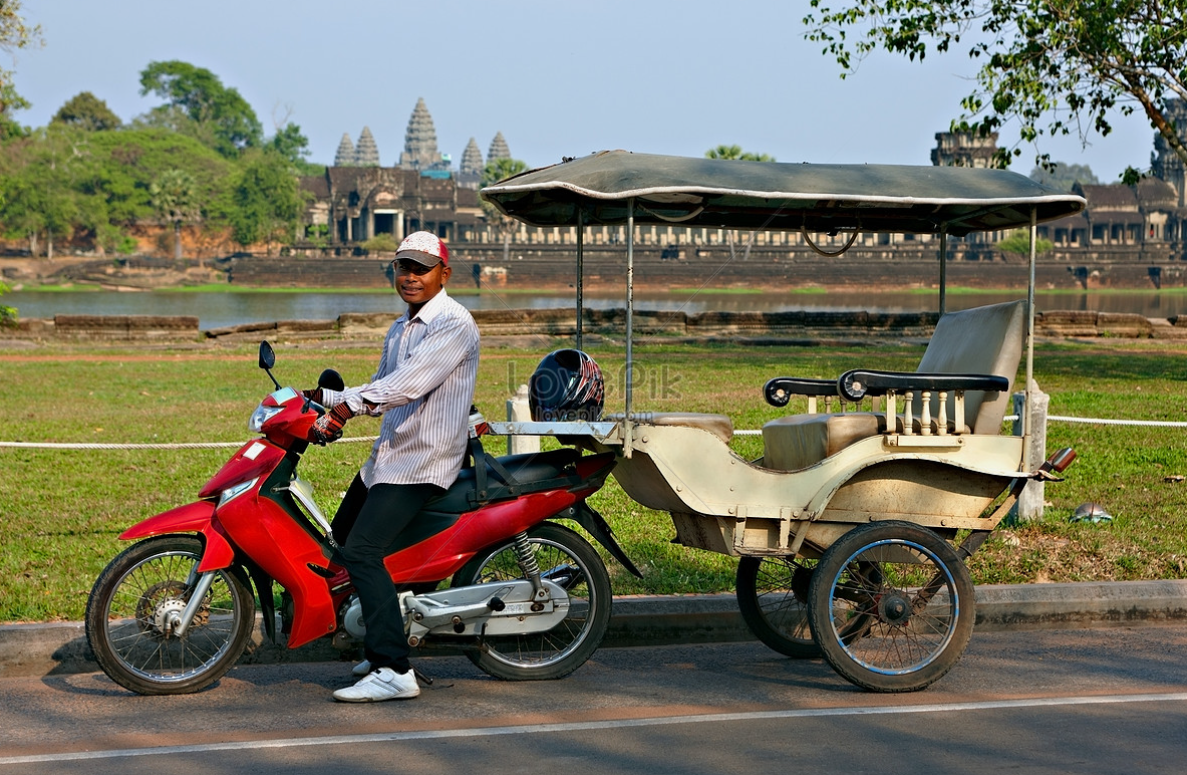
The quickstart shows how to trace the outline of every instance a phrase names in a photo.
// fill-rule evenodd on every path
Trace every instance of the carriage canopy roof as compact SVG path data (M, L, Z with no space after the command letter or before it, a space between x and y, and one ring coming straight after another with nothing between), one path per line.
M632 198L635 223L742 229L801 230L830 233L843 232L948 233L959 237L974 231L1001 230L1029 226L1033 206L1041 223L1083 211L1085 199L1043 185L1010 171L973 168L893 165L778 163L679 157L618 151L602 152L516 175L482 190L481 195L508 216L539 227L578 225L578 213L585 225L626 223Z

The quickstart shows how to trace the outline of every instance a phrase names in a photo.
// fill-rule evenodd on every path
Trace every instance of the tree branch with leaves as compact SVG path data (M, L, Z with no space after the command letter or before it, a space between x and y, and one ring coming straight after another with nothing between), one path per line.
M951 128L987 136L1012 123L1017 125L1018 143L998 153L1001 167L1020 154L1019 143L1038 143L1042 136L1077 135L1085 146L1093 134L1109 135L1116 113L1127 116L1140 111L1178 157L1187 164L1187 150L1179 134L1186 128L1175 124L1173 102L1187 98L1187 0L869 0L810 0L810 12L803 18L806 39L824 44L823 53L835 57L844 77L855 72L862 59L879 49L922 62L929 53L943 54L966 44L968 56L979 65L974 90L961 101L962 113ZM1050 167L1050 156L1036 151L1036 163ZM1133 180L1132 167L1123 177Z

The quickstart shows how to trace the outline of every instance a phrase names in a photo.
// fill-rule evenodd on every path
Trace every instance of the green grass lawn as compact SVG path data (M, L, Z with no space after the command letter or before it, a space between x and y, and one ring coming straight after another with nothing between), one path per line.
M0 448L0 622L79 620L93 579L121 547L116 535L140 519L188 501L231 454L231 450L56 450ZM1049 427L1048 449L1071 445L1080 453L1065 483L1047 485L1048 510L1042 522L998 530L969 564L977 583L1180 578L1187 569L1187 449L1184 430L1052 422ZM114 347L54 345L0 355L7 399L0 441L113 443L117 444L247 440L247 417L272 385L255 366L256 346ZM756 428L785 412L762 401L761 386L774 375L832 378L852 366L913 369L923 347L759 348L683 344L636 346L635 410L719 412L730 415L737 429ZM1187 396L1187 347L1168 354L1166 343L1112 341L1040 346L1035 361L1036 380L1051 397L1051 415L1149 420L1183 420ZM616 594L727 592L733 589L736 559L670 544L674 534L669 516L633 504L613 481L589 501L605 516L646 577L639 581L611 563ZM277 343L277 376L284 385L311 386L323 367L336 367L351 385L367 380L375 367L379 348L328 342ZM506 398L529 376L542 355L558 343L544 342L535 350L484 348L476 400L488 418L503 418ZM340 443L309 451L301 474L315 485L322 508L329 513L368 451L366 443ZM597 345L590 349L607 374L609 411L622 407L622 348ZM1068 523L1075 506L1088 501L1101 502L1116 519L1110 524ZM733 447L745 458L761 457L761 439L738 436ZM358 418L347 426L348 437L375 434L378 421ZM487 446L499 452L501 439Z

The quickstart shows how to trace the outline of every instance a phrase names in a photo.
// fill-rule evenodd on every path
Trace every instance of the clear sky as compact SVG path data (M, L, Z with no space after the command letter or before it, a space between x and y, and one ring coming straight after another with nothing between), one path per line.
M344 132L355 142L364 126L370 126L385 166L396 164L416 99L424 97L436 127L439 149L458 163L471 136L485 157L495 133L502 131L513 156L535 167L605 149L697 156L720 144L731 144L787 162L929 164L935 133L947 129L976 69L962 51L929 57L923 66L881 53L866 60L857 74L841 81L836 63L803 37L804 0L597 0L593 2L444 0L326 2L322 0L209 0L184 3L167 0L24 0L26 21L43 25L45 48L17 53L16 87L34 106L16 117L25 125L43 126L66 100L84 90L97 95L125 122L160 103L139 95L139 73L152 61L179 59L210 70L249 100L269 135L287 114L311 141L311 162L330 163ZM1047 140L1040 147L1056 160L1089 165L1101 182L1114 182L1126 165L1148 168L1154 132L1140 116L1116 119L1114 133L1083 148L1078 139ZM1026 174L1033 168L1033 147L1026 147L1013 169Z

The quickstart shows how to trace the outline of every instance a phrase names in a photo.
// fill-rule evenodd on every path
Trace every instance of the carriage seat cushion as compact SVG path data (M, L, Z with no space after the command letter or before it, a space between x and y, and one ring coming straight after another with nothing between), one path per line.
M664 412L646 412L635 414L637 424L644 426L670 426L699 428L712 434L727 443L731 441L734 431L732 421L728 416L708 413ZM622 419L622 414L606 415L603 420L618 421Z
M840 414L806 414L781 417L766 423L763 427L764 454L763 467L777 470L790 471L806 468L840 451L859 440L876 435L884 430L885 418L883 414L868 412L853 412Z

